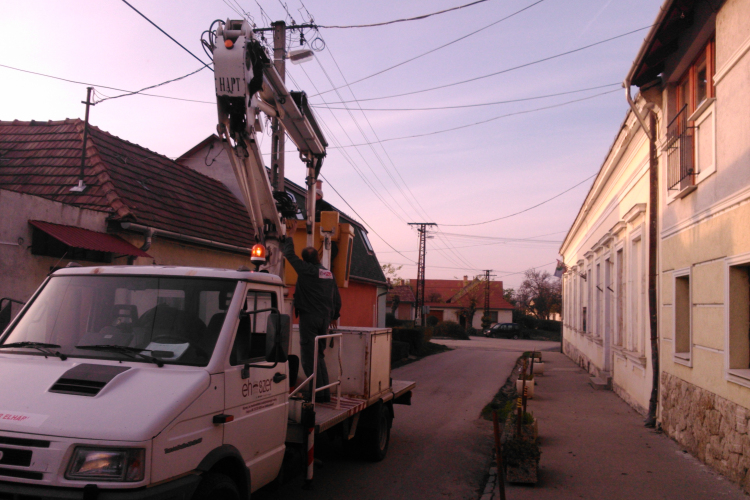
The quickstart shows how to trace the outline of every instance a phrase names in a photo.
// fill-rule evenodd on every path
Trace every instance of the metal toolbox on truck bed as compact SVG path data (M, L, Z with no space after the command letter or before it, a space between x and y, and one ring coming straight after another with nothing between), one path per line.
M342 360L338 361L338 349L326 349L327 366L331 375L337 372L336 368L340 366L342 371L342 396L368 400L390 389L391 355L391 347L392 333L390 328L341 327L334 332L342 334Z

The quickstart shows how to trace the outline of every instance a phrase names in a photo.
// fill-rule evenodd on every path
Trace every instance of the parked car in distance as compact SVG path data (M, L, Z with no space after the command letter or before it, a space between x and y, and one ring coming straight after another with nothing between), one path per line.
M496 323L489 328L483 330L483 335L487 337L496 338L518 339L521 335L520 325L516 323Z

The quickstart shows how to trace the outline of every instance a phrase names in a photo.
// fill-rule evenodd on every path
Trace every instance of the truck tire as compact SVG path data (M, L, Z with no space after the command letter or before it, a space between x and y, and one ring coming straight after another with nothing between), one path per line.
M383 404L379 406L376 421L377 425L373 428L365 428L361 429L362 434L361 439L362 450L366 458L374 462L382 461L386 456L389 444L391 423L391 417L390 412L387 406Z
M191 500L240 500L240 496L238 488L234 481L224 474L209 472L204 474L201 481Z

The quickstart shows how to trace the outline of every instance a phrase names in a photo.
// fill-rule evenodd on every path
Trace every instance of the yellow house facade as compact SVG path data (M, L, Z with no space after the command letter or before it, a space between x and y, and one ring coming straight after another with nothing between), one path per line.
M658 419L664 431L698 458L750 491L750 436L748 428L750 413L750 224L750 54L750 0L731 0L712 2L666 0L625 81L641 89L660 119L653 132L659 155L659 216L658 305L660 365Z

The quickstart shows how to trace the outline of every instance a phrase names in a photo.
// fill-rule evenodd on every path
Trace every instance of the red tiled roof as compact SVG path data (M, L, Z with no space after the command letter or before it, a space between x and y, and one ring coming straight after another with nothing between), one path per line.
M398 296L401 303L415 303L415 297L414 292L409 285L397 285L392 288L387 297L387 300L390 302L394 296Z
M473 294L479 301L478 307L483 309L484 305L485 283L477 280L470 281L456 280L431 280L427 279L425 282L425 304L436 307L468 307L470 298ZM502 282L496 281L490 281L490 309L513 309L513 306L503 298L503 286ZM430 302L430 295L439 294L441 298L441 302ZM416 280L411 280L411 286L414 290L416 286Z
M254 243L254 233L245 207L222 183L181 165L168 158L90 126L86 152L84 182L88 187L83 194L69 192L78 182L84 124L81 120L69 119L62 121L38 122L0 121L0 188L38 196L78 207L110 213L113 220L133 221L144 225L237 246L248 247Z
M82 228L72 226L56 224L40 221L29 221L30 224L69 246L91 250L138 257L153 258L149 254L127 242L113 235L105 233L97 232Z

